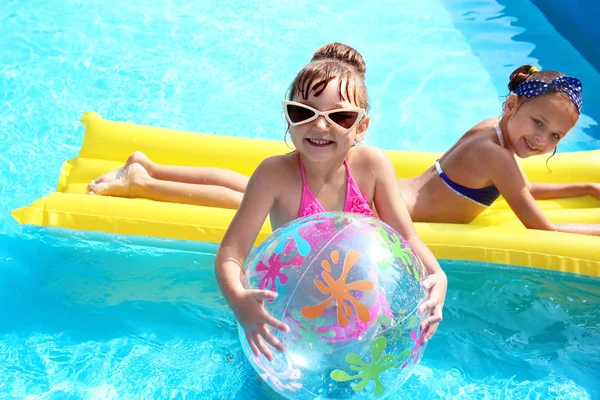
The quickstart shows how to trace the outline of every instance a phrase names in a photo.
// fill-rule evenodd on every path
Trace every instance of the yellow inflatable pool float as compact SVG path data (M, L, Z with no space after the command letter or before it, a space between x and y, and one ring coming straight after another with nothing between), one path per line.
M234 210L159 202L148 200L87 195L87 186L90 181L106 172L120 167L133 151L141 150L158 163L181 165L199 165L228 168L249 176L262 160L271 155L289 152L289 148L282 142L183 132L122 122L104 120L96 112L88 112L82 117L85 133L82 147L77 158L66 161L61 169L56 191L12 212L13 217L21 223L42 226L219 243L223 236L234 214ZM503 200L499 199L471 224L416 223L419 234L439 259L477 261L540 268L600 277L600 237L531 230L525 229ZM600 150L584 152L557 154L550 163L553 173L546 168L546 157L535 157L523 161L522 165L531 181L548 182L600 182ZM553 222L600 223L600 201L589 196L584 198L540 201L541 206ZM433 164L439 153L388 151L387 152L395 167L398 177L416 176ZM257 239L257 243L263 240L271 231L267 220Z

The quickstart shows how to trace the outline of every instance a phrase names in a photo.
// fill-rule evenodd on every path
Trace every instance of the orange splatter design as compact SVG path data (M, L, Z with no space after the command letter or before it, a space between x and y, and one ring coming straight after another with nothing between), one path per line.
M331 252L331 258L334 263L337 264L339 263L339 251L335 250ZM358 257L357 258L358 260Z
M321 272L324 282L320 280L313 281L322 294L328 294L331 296L323 302L316 305L303 307L301 312L303 317L309 319L313 319L322 315L332 301L336 301L338 323L342 326L346 326L349 322L348 317L353 315L352 305L356 311L359 320L363 322L367 322L371 319L367 307L350 294L350 290L365 291L369 291L373 289L373 282L366 280L357 281L349 283L346 282L348 275L360 257L360 253L356 250L351 250L345 256L342 273L338 279L334 280L330 273L332 268L329 260L324 260L321 264L325 271ZM336 265L339 261L339 252L334 250L331 254L331 259Z

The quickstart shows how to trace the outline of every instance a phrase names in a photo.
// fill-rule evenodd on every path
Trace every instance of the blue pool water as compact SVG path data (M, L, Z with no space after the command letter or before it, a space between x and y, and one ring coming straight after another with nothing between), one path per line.
M483 118L499 115L509 73L525 62L579 76L584 82L584 116L559 151L600 149L600 76L595 68L561 37L534 6L524 0L459 0L383 1L376 8L340 1L302 3L269 1L243 6L236 3L144 0L135 5L112 1L64 0L50 6L45 2L8 0L0 6L0 238L0 398L68 398L261 398L257 380L242 356L233 319L218 291L212 271L215 247L170 241L147 242L126 238L20 227L9 216L10 211L54 190L61 162L76 155L83 135L78 121L84 111L95 110L107 118L187 130L274 139L283 138L283 119L278 105L295 73L309 60L314 49L329 41L342 41L355 47L365 56L372 109L368 142L383 148L443 151L469 127ZM593 279L518 268L445 262L451 284L442 328L432 341L415 375L396 397L441 398L600 398L600 281Z
M143 247L131 240L90 241L86 234L41 235L36 229L26 229L25 233L34 237L18 256L12 249L23 244L19 239L3 240L0 245L3 266L0 284L0 303L3 317L0 321L0 392L19 399L26 393L52 399L73 398L173 398L262 399L258 382L240 349L234 320L220 295L210 267L214 261L214 248L157 240L152 247ZM444 263L451 282L443 325L429 345L414 375L394 398L435 398L594 399L600 394L597 379L600 362L600 310L598 298L600 282L574 276L508 267Z

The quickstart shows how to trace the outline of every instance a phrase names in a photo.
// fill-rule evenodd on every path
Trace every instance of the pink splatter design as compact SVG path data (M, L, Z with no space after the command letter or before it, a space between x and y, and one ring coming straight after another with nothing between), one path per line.
M288 243L283 254L274 254L270 256L267 265L261 261L257 263L256 268L257 275L264 272L257 287L262 290L266 289L277 292L277 279L283 286L288 282L288 276L282 270L286 267L294 267L301 266L304 259L304 257L299 255L290 260L282 262L281 259L284 255L288 255L293 247L293 243Z
M369 310L370 317L368 322L361 322L359 318L355 318L345 327L339 325L335 325L318 328L317 333L332 331L335 335L329 338L329 342L341 342L358 339L362 335L364 334L374 321L376 321L381 311L392 320L393 318L393 314L389 306L385 297L382 293L379 293L376 302Z
M327 214L323 214L317 215L310 225L302 227L299 231L300 236L310 244L313 249L321 244L330 242L335 237L339 241L345 240L361 230L361 225L355 221L353 222L343 215L333 217ZM350 225L351 229L343 229L349 227Z
M409 359L403 364L401 368L405 368L409 364L412 359L414 365L416 365L420 357L420 351L425 345L424 339L425 335L429 328L429 326L422 331L420 336L417 336L417 330L412 330L410 334L410 338L414 341L414 346L411 351Z
M301 228L299 231L300 236L310 244L311 248L317 247L321 243L330 240L336 233L335 225L331 218L322 218L318 216L312 221L311 224Z

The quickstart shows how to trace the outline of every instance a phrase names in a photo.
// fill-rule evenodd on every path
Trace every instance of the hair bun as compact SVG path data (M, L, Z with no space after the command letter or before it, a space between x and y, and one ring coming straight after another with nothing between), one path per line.
M531 65L523 65L519 67L511 73L508 88L511 92L514 92L520 84L524 82L532 75L539 72L537 68Z
M366 64L361 54L353 48L341 43L335 42L327 44L316 51L313 56L311 62L324 59L334 59L348 64L354 67L364 79L366 72Z

